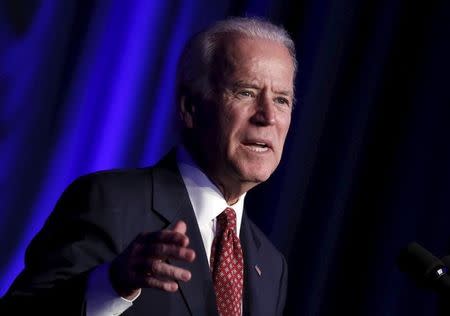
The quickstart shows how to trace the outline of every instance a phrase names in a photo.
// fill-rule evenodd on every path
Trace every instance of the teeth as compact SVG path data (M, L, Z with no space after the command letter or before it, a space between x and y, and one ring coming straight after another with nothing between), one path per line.
M257 144L259 145L247 145L247 148L252 151L257 152L265 152L269 149L266 147L261 147L261 145Z

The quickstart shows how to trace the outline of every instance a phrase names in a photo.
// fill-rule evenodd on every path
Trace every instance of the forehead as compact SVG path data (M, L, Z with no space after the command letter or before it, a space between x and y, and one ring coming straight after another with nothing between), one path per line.
M222 41L222 45L226 53L235 53L240 54L251 55L257 53L275 54L279 55L279 57L288 59L292 62L290 54L286 46L282 43L274 40L256 37L250 37L245 35L239 34L228 34L223 36Z
M285 86L293 86L294 67L293 61L288 49L281 43L276 41L258 38L251 38L240 35L229 35L224 39L221 51L220 73L228 79L233 79L233 77L238 77L245 80L271 80Z

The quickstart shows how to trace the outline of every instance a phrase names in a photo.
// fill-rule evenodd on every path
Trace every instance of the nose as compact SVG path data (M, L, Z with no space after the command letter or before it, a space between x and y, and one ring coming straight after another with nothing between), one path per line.
M269 96L265 95L260 95L257 100L256 108L257 106L257 108L255 113L252 118L253 123L257 124L258 125L274 125L276 122L276 117L275 108L273 102Z

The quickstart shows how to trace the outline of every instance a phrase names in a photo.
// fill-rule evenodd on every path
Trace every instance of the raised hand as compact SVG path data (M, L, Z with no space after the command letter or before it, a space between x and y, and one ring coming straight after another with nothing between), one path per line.
M110 278L114 288L120 296L130 299L134 298L139 292L141 288L149 287L156 288L169 292L174 292L178 290L178 286L177 282L181 281L185 282L191 280L191 272L168 263L166 259L173 259L191 262L195 259L195 251L188 247L189 243L189 239L186 234L187 227L184 221L178 221L175 225L172 230L164 230L156 232L146 233L139 234L130 244L112 263L110 269Z

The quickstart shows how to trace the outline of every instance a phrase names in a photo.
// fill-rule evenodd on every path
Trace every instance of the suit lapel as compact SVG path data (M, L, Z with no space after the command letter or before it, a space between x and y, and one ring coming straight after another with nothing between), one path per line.
M176 165L175 156L173 151L160 163L154 168L153 177L153 191L152 195L153 209L163 217L170 223L168 227L169 229L179 220L185 221L187 225L187 232L190 242L189 246L195 251L196 255L194 262L190 263L180 261L168 260L175 265L191 271L192 277L190 281L179 283L181 293L192 315L217 315L217 311L215 297L211 275L202 239L189 197L180 174Z
M264 268L262 260L261 262L259 251L261 243L257 236L253 233L249 219L244 211L241 227L240 238L244 253L244 294L243 315L247 316L254 315L264 315L264 309L261 307L264 301L261 295L262 281L264 277Z

